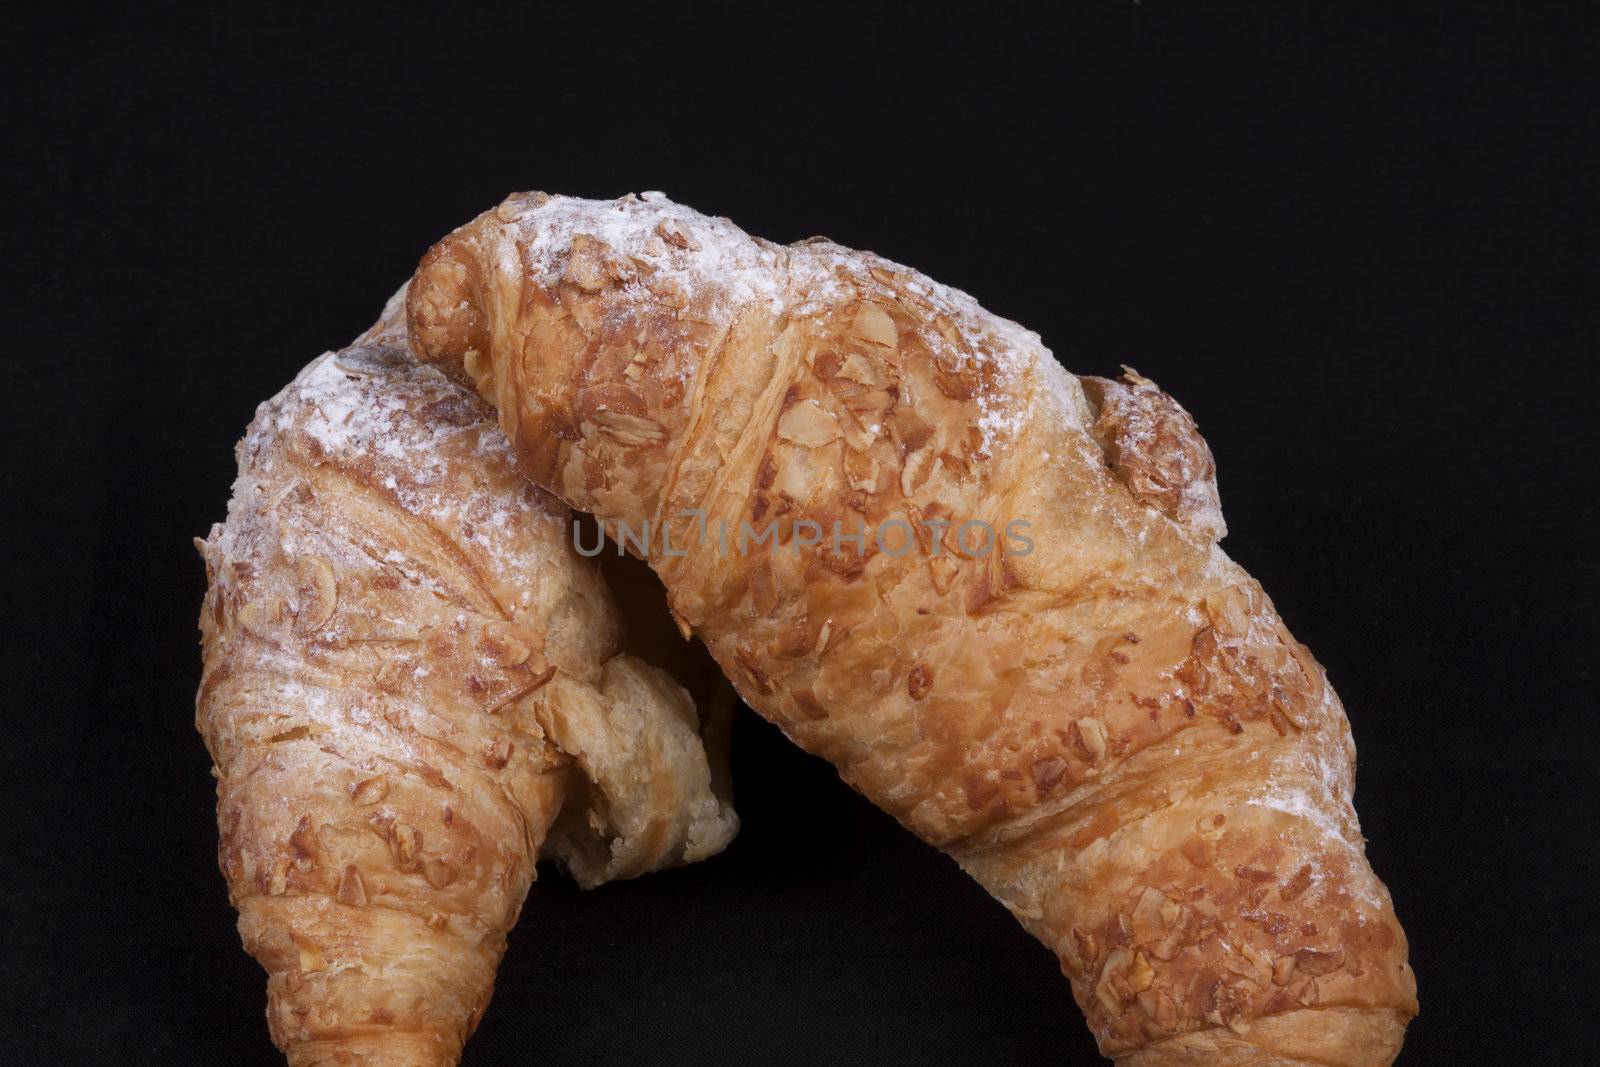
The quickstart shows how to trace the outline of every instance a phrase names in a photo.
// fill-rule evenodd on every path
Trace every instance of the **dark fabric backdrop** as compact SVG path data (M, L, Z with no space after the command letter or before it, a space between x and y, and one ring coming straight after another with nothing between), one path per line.
M271 1063L260 969L240 950L215 859L210 764L191 722L202 567L189 541L225 513L236 440L257 404L311 358L362 329L432 241L516 188L605 196L651 187L779 241L820 233L913 264L1038 330L1070 369L1104 375L1131 363L1187 404L1215 450L1233 554L1259 578L1342 692L1361 749L1358 804L1372 857L1410 934L1423 1005L1401 1063L1584 1063L1594 1046L1596 724L1594 331L1579 324L1595 297L1593 34L1575 8L1431 4L1366 15L1277 3L1249 12L1152 2L1069 5L1072 15L906 5L843 12L774 4L594 11L467 8L426 18L377 13L297 22L188 15L164 3L90 17L53 5L7 18L3 412L6 566L0 890L0 1011L10 1063ZM467 1063L1098 1063L1054 960L949 862L913 840L745 710L734 746L743 834L725 855L701 866L582 894L551 871L534 888Z

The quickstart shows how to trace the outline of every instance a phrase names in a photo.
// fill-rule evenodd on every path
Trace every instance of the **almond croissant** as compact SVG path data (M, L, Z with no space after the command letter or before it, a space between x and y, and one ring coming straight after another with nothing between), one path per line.
M512 197L433 247L414 276L407 307L414 351L490 398L529 475L604 525L659 572L681 624L702 636L748 703L921 837L954 857L1056 954L1102 1051L1123 1064L1389 1064L1417 1007L1404 934L1366 858L1352 803L1354 752L1345 715L1317 662L1287 632L1260 586L1225 555L1210 454L1187 414L1149 381L1078 379L1061 368L1034 335L908 268L818 239L781 248L651 194L604 203L526 193Z
M239 448L239 476L226 521L199 543L211 582L201 619L205 666L196 713L218 777L219 854L245 945L267 970L271 1036L293 1064L453 1065L489 999L496 967L542 854L555 855L585 886L711 855L728 843L737 824L707 761L692 700L669 676L620 651L620 620L596 569L571 550L567 511L520 476L488 406L409 357L397 297L383 323L348 349L321 356L260 411Z

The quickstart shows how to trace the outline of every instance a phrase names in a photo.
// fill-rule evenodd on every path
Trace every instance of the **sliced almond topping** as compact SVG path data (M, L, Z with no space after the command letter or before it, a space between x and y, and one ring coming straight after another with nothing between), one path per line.
M389 784L382 775L355 781L349 788L351 799L357 806L368 806L379 802L386 798L389 792Z
M530 655L530 649L526 644L513 637L507 636L502 638L506 646L505 651L499 658L500 665L508 668L520 665L527 661Z
M857 313L850 329L850 335L855 338L872 344L891 349L896 348L898 341L898 331L893 321L887 313L874 304L864 304Z
M481 655L503 667L510 668L526 663L532 653L531 646L540 644L535 636L513 625L505 623L495 623L486 627L478 642L478 649Z
M808 351L806 358L814 374L825 382L833 378L839 371L842 361L838 352L830 348L825 348Z
M670 275L656 274L647 279L646 286L657 301L667 308L680 312L689 305L689 295L687 287L680 281Z
M843 464L846 481L849 488L862 492L869 493L876 491L878 474L878 463L866 452L847 448L844 452Z
M1076 927L1072 927L1071 933L1081 959L1087 964L1092 963L1097 954L1097 944L1092 935Z
M307 869L311 865L300 861L312 860L316 855L318 847L317 835L312 831L309 815L303 815L299 820L295 830L289 836L288 845L300 869Z
M1280 898L1286 902L1291 902L1305 892L1310 886L1312 879L1312 867L1308 864L1302 866L1287 883L1280 888Z
M286 616L286 605L282 599L274 597L264 597L246 603L238 612L238 621L245 630L255 636L265 639L272 639Z
M802 620L792 625L768 642L767 651L772 657L780 659L792 659L811 652L815 643L814 637L808 624Z
M934 460L933 448L924 447L907 456L901 469L900 486L903 495L908 497L913 495L927 480L931 473Z
M1242 943L1239 948L1240 953L1248 967L1231 968L1259 987L1264 987L1271 976L1273 961L1258 949L1248 943Z
M1119 1013L1123 999L1122 991L1118 986L1126 987L1125 970L1132 964L1132 955L1126 947L1118 946L1109 953L1101 971L1101 977L1095 988L1096 997L1105 1010L1112 1013Z
M495 210L495 216L502 222L510 224L521 221L530 215L534 210L548 202L552 198L546 193L534 191L514 193L507 197Z
M623 371L623 375L631 381L636 381L642 376L649 359L648 353L641 349L636 351Z
M927 566L930 580L938 594L942 596L948 593L959 573L959 566L950 555L941 555L927 559Z
M337 583L332 569L326 560L314 555L305 555L296 560L296 571L299 582L297 591L298 607L297 629L303 632L313 631L322 627L333 617L337 602Z
M442 889L455 881L456 873L451 865L441 860L434 859L426 862L423 866L423 873L430 886L436 889Z
M804 400L790 406L779 419L777 430L778 437L807 448L818 448L839 438L841 434L837 421L831 413L824 410L813 400Z
M1048 791L1060 782L1066 771L1068 766L1065 760L1052 756L1035 761L1032 765L1031 770L1033 779L1037 787L1042 791Z
M1296 959L1292 956L1279 957L1274 963L1272 970L1272 981L1279 986L1286 985L1294 973L1296 966Z
M1079 752L1088 762L1097 763L1105 757L1108 748L1106 726L1098 719L1085 717L1078 720L1075 725Z
M578 233L572 237L571 248L563 278L586 292L598 291L606 285L609 279L606 257L610 247L603 241L590 235Z
M598 429L623 445L634 446L659 443L665 439L665 432L662 426L650 419L610 409L602 409L592 413L588 418Z
M485 763L487 767L497 770L502 769L508 765L514 748L514 744L511 738L505 735L500 735L493 740L485 754Z
M1180 850L1186 859L1196 867L1207 867L1211 865L1213 859L1212 848L1209 842L1197 835L1188 838L1181 844Z
M935 386L944 396L957 401L969 401L978 395L981 383L977 375L970 370L964 368L953 372L941 371L935 375Z
M828 718L828 713L826 709L809 688L800 688L792 691L791 696L798 709L809 719L813 721L818 721Z
M826 619L818 631L818 635L812 650L812 655L817 658L826 651L833 633L833 621L831 617Z
M392 835L390 839L390 849L395 862L403 869L411 869L415 867L420 857L422 848L422 833L414 827L408 824L397 823L392 828Z
M1136 992L1141 992L1150 988L1154 981L1155 972L1143 954L1136 952L1127 973L1126 978L1129 988Z
M1184 945L1198 939L1195 924L1197 914L1194 910L1182 905L1173 904L1170 914L1164 907L1163 920L1167 926L1167 932L1162 941L1153 946L1146 946L1149 954L1164 961L1172 959Z
M1249 592L1244 586L1234 585L1211 594L1205 598L1205 607L1214 627L1218 633L1228 636L1243 636L1249 632L1251 599Z
M347 864L343 869L337 887L336 899L341 903L353 906L365 906L368 902L364 884L358 869L354 864Z
M1166 924L1162 916L1163 906L1167 901L1165 894L1152 887L1146 887L1138 900L1131 917L1132 935L1136 943L1142 944L1155 941L1162 937L1166 931Z
M279 858L275 864L268 885L268 891L270 895L283 895L287 890L288 873L291 862L286 858Z
M680 250L693 249L697 247L685 231L672 220L663 220L656 228L655 232L668 244Z
M1345 957L1343 950L1327 951L1307 948L1295 951L1294 956L1297 970L1304 974L1318 976L1330 973L1343 965Z
M859 353L851 353L844 359L837 372L837 377L846 378L866 386L875 386L880 384L881 378L871 362Z
M852 412L846 417L840 420L840 427L849 450L858 453L865 453L869 451L876 440L876 430L870 431L864 427L856 415Z
M291 931L291 939L297 950L299 969L302 973L315 973L326 969L326 963L316 943L304 935Z

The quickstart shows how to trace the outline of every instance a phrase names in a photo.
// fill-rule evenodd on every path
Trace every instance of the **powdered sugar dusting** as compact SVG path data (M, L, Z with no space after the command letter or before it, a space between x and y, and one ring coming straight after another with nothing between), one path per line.
M1273 761L1259 787L1245 803L1291 816L1314 827L1312 854L1316 844L1338 842L1347 852L1361 853L1360 827L1349 794L1349 764L1336 739L1321 735L1303 737L1303 743ZM1383 908L1375 878L1358 863L1349 886L1364 905L1378 912ZM1313 861L1314 872L1320 877L1320 867Z
M486 405L431 369L420 366L402 351L377 345L357 346L313 360L280 394L261 405L239 448L240 470L227 523L220 527L214 542L224 560L260 560L279 552L291 559L318 554L356 572L384 565L414 584L448 595L432 576L392 552L372 558L356 512L332 508L317 527L281 522L281 504L290 494L303 491L312 472L320 468L342 472L405 513L506 564L496 569L509 587L501 591L515 603L533 603L549 551L564 551L564 513L549 497L534 491L506 492L505 485L521 485L510 446Z
M921 336L940 365L958 371L977 371L983 384L972 397L980 412L976 421L986 451L1015 438L1035 408L1029 398L1037 384L1044 384L1046 397L1062 401L1059 412L1073 425L1082 425L1079 405L1066 401L1076 381L1057 362L1035 332L987 311L969 293L936 281L910 267L870 253L857 252L822 239L795 246L790 269L793 289L802 295L790 314L816 314L835 303L872 288L872 271L889 271L899 290L924 307L936 322L948 327L926 330Z
M1087 412L1075 379L1058 364L1035 332L988 312L968 293L939 283L904 265L816 238L786 248L751 236L726 219L705 216L654 191L607 202L535 193L515 194L495 209L498 237L492 256L498 270L512 277L530 276L549 286L560 280L616 285L640 299L675 307L725 328L736 314L755 308L780 320L824 315L875 290L874 272L891 271L898 291L947 327L922 335L943 367L980 371L984 386L972 397L979 410L976 423L987 449L1013 439L1034 412L1036 395L1060 418L1081 429Z
M781 284L783 249L753 238L726 219L706 217L653 191L608 202L541 194L519 194L507 199L495 212L502 222L519 224L512 232L517 238L498 247L499 269L518 275L529 271L537 277L559 277L581 270L582 238L604 242L609 267L620 267L623 287L643 285L648 278L655 294L674 288L712 295L711 310L724 316L744 304L759 303L776 315L783 309Z

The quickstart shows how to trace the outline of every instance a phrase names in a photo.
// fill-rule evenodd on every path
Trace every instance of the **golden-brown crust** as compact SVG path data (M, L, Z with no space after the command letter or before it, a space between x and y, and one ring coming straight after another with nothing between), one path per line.
M201 621L206 663L196 711L218 778L219 855L246 947L268 970L270 1032L293 1064L452 1064L489 999L495 969L543 851L560 859L586 885L708 855L725 845L736 825L705 760L694 703L668 676L621 652L622 629L597 570L572 552L565 508L522 478L486 404L414 362L405 351L398 299L384 320L352 347L320 357L260 411L239 448L240 473L227 520L200 543L210 583Z
M1119 1067L1194 1067L1199 1064L1225 1063L1237 1067L1381 1067L1393 1062L1400 1050L1410 1013L1399 1011L1330 1008L1293 1010L1261 1019L1244 1035L1225 1027L1192 1031L1158 1041L1116 1058Z
M1193 419L1176 401L1130 368L1126 368L1122 382L1086 376L1078 379L1096 417L1089 431L1105 452L1108 469L1134 496L1207 540L1218 541L1227 533L1216 488L1214 460Z
M1212 1062L1270 1062L1246 1037L1258 1027L1288 1048L1330 1011L1349 1016L1347 1062L1385 1062L1399 1043L1389 1024L1415 1013L1414 982L1389 897L1368 866L1351 802L1354 753L1343 711L1314 658L1287 633L1261 588L1223 553L1211 458L1187 413L1144 378L1086 383L1063 371L1034 335L908 268L820 240L780 248L652 194L605 203L519 193L431 249L413 281L408 310L415 352L490 398L533 477L620 537L650 522L649 542L631 545L663 576L675 614L702 637L750 704L925 839L949 851L1057 954L1103 1051L1131 1062L1166 1063L1209 1040ZM777 546L735 538L772 523ZM861 529L898 534L859 543L845 539ZM1014 519L1026 540L997 544Z

